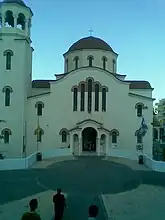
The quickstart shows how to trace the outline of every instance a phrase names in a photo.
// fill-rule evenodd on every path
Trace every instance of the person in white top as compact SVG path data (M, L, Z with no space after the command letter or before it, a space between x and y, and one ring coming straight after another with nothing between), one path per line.
M88 214L89 216L88 220L96 220L96 218L98 214L99 210L97 206L95 205L91 205L88 210Z

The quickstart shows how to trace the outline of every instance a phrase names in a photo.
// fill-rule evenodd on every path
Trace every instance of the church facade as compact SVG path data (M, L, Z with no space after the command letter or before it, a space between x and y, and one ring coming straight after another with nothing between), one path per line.
M0 144L0 153L7 158L19 158L28 156L36 152L40 152L44 155L81 155L116 156L136 159L138 155L144 153L152 158L152 140L153 102L152 93L153 89L148 81L135 81L126 79L126 75L117 74L117 62L118 54L103 40L92 36L83 38L73 44L64 55L64 73L55 75L54 79L48 80L32 80L32 56L33 50L30 37L31 22L33 14L30 8L24 4L22 0L4 0L0 6L1 25L0 32L0 118L5 123L0 123L0 131L3 137ZM143 138L136 135L143 119L148 127L146 135Z

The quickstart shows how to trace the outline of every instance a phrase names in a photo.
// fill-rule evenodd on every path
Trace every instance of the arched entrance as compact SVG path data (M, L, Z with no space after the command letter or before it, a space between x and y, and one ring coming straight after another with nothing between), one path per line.
M82 150L85 151L94 151L95 153L96 149L96 142L97 132L94 128L90 127L85 128L82 132Z

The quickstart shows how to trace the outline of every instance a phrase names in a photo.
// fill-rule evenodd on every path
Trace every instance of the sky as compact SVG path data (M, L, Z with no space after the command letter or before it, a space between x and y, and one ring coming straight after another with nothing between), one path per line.
M119 54L118 61L117 72L121 74L127 74L127 79L134 80L145 80L149 81L154 89L153 96L157 101L162 98L165 98L165 0L23 0L32 10L34 14L32 22L32 45L34 49L33 58L33 79L54 79L54 73L63 73L64 69L64 62L63 55L73 43L81 38L89 36L89 29L93 28L93 36L98 37L104 40L112 47L115 52Z

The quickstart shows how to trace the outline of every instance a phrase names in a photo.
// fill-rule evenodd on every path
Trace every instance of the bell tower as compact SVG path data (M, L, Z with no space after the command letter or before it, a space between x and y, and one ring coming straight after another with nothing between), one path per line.
M1 144L0 148L5 148L5 152L7 158L14 158L21 157L22 155L23 142L25 134L25 123L27 115L26 111L27 107L27 98L30 94L31 90L32 72L32 55L33 49L31 46L31 22L33 14L30 8L21 0L3 0L0 4L0 108L1 116L7 123L3 125L10 133L7 143Z

